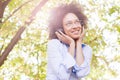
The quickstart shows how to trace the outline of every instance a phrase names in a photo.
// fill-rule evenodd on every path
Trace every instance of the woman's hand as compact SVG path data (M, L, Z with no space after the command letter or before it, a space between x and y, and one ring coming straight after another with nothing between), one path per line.
M82 41L85 34L85 33L84 26L82 29L84 30L81 30L82 32L79 37L76 41L76 61L77 65L81 66L80 65L84 62L84 57L82 47Z
M59 31L55 32L55 33L60 41L61 41L69 45L68 51L74 58L75 46L75 41L70 37L66 35L61 31Z
M85 34L85 31L84 26L82 29L84 30L80 30L83 32L79 35L81 36L76 40L76 42L81 43L82 43L83 38Z
M59 31L55 32L55 33L60 41L61 41L69 45L75 42L74 41L71 37L70 37L65 34L61 31Z

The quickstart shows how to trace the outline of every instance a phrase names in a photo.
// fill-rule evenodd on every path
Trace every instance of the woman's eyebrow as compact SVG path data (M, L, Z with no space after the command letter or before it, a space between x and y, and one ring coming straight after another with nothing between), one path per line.
M79 19L75 19L73 20L68 20L65 22L70 22L77 21L81 21Z

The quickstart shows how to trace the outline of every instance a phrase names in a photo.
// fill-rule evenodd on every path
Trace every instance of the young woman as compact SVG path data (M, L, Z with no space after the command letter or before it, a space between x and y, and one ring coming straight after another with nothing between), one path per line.
M53 9L53 10L50 16L49 27L49 36L50 40L48 41L47 52L48 57L47 70L47 80L77 80L89 74L90 70L90 63L92 55L92 51L91 47L86 44L83 44L82 42L85 32L86 27L87 29L87 18L83 13L83 11L81 7L80 8L80 4L71 3L69 4L63 4Z

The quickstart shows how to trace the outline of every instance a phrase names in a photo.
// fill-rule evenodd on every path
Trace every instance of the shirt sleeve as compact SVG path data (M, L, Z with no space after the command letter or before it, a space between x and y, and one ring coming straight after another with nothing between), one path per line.
M75 65L75 61L73 57L68 53L67 52L65 58L63 57L60 51L60 43L57 39L57 41L55 40L51 40L53 41L48 42L47 53L48 59L48 63L47 70L48 68L47 75L47 79L50 80L57 80L57 78L61 80L69 80L70 75L71 71L71 68Z
M85 61L84 59L84 62L80 65L82 66L79 66L76 64L73 66L72 71L76 76L81 78L89 74L90 70L90 64L92 56L92 50L89 46L85 46L87 47L84 47L83 52Z

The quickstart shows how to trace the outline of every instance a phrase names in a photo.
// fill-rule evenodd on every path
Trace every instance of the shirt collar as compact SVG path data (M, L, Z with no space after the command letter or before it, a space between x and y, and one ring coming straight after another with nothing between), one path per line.
M82 48L84 48L86 46L83 42L82 44ZM69 45L64 43L62 44L65 44L68 48L69 46Z

